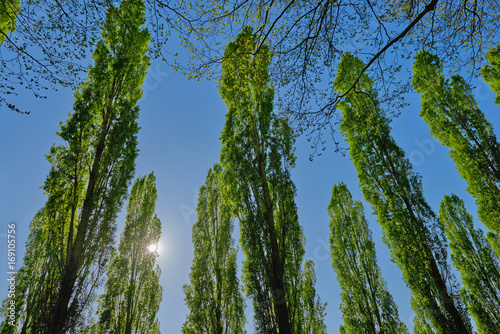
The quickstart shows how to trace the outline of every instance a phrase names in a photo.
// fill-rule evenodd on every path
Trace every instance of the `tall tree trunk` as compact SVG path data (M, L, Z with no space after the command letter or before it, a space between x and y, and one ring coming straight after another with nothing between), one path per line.
M279 247L277 242L277 238L274 221L273 207L269 190L266 174L263 154L261 152L258 157L259 168L259 172L261 179L266 211L266 221L268 225L271 248L271 260L273 271L271 281L272 279L273 296L274 306L278 322L279 332L281 334L286 334L291 333L291 329L286 301L286 294L285 285L283 280L284 274L284 264L280 256Z
M76 281L79 268L82 259L84 244L91 212L97 176L101 158L104 150L106 137L109 130L108 117L104 117L101 129L101 133L97 147L93 165L89 177L86 194L82 209L81 218L78 227L75 241L67 256L59 291L58 297L54 311L54 315L47 334L64 334L69 314L69 302L71 299Z

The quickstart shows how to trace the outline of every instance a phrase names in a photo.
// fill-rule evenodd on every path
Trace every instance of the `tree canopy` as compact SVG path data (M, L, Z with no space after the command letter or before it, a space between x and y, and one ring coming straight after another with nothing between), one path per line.
M396 76L403 67L405 58L410 58L415 50L425 47L436 52L454 69L468 68L472 74L477 74L488 48L495 42L499 24L496 14L499 10L499 4L487 0L473 1L434 0L390 1L380 0L375 2L366 0L343 1L253 1L243 0L224 2L202 0L172 2L146 0L147 24L153 40L151 46L154 55L166 60L176 69L180 69L191 77L219 77L219 66L224 57L223 42L234 39L247 26L251 26L258 37L258 49L264 44L268 45L273 55L270 68L272 81L277 91L279 111L289 115L294 127L302 131L309 131L315 147L323 146L322 133L335 133L337 118L335 111L341 96L332 89L338 63L344 51L366 56L366 69L370 67L380 89L385 96L381 101L397 105L405 102L395 97L409 89L409 82ZM25 86L39 97L47 86L71 85L75 76L86 67L81 61L98 38L98 26L109 3L94 0L85 2L48 0L43 2L27 1L22 3L17 18L19 27L7 37L12 57L3 57L2 62L6 67L1 82L5 82L0 88L5 94L13 93L14 86L6 82ZM163 46L170 35L175 36L190 53L189 61L178 59ZM13 109L22 112L9 98L2 97L4 104ZM356 84L359 77L353 80L351 87ZM334 139L337 150L340 144Z
M320 0L304 2L291 0L277 1L251 1L243 0L224 2L198 0L185 2L182 13L190 25L179 25L181 37L192 54L190 65L184 65L186 73L196 76L218 76L218 66L224 57L220 41L232 39L247 26L252 27L257 36L258 49L264 44L268 45L272 55L270 70L273 86L277 89L279 111L289 115L294 127L310 134L315 147L323 146L322 132L334 133L339 115L335 115L336 105L347 92L339 93L332 89L339 62L343 53L347 51L364 58L366 64L360 72L369 68L382 95L380 101L397 106L404 103L399 93L409 91L409 80L396 76L405 64L404 58L410 58L415 51L423 47L436 51L455 69L468 68L472 74L477 74L487 49L495 42L499 24L496 14L500 8L498 3L485 0L469 2L448 0L376 1L359 0L349 1L324 1ZM359 81L359 74L349 83L351 88ZM340 147L335 138L333 143Z

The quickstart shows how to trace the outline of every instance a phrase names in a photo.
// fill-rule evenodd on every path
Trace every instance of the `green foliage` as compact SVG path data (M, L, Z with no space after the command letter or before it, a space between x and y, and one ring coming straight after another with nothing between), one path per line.
M0 333L5 334L15 334L19 333L18 328L31 319L37 319L32 328L41 333L43 327L48 321L49 314L44 314L43 309L52 307L54 298L52 290L57 289L57 281L49 279L52 277L59 274L59 269L55 260L57 254L51 246L53 239L52 235L48 229L44 227L45 212L43 208L37 212L29 226L31 232L26 243L26 253L24 259L24 264L19 270L16 276L16 291L14 299L7 298L3 301L2 310L3 320L0 327ZM7 316L8 307L11 300L14 300L15 310L15 320L12 324ZM28 330L27 333L35 333L37 332ZM33 253L36 248L36 257ZM37 278L37 282L31 281ZM20 317L25 317L25 321Z
M18 313L16 318L25 333L41 334L45 333L58 334L82 325L86 308L93 300L95 289L101 284L104 268L109 258L114 241L116 216L121 207L134 172L137 153L138 111L137 102L142 93L140 88L150 61L145 55L149 39L148 32L140 28L144 20L142 12L144 5L140 0L125 0L119 8L114 8L107 13L103 38L97 45L93 55L95 63L89 71L87 79L75 93L73 109L58 135L65 143L53 146L47 156L51 169L43 188L49 199L31 222L30 235L26 245L25 261L18 280L20 288Z
M198 219L193 228L192 234L194 250L194 258L190 276L190 284L182 286L186 296L185 300L190 311L182 329L183 333L231 334L245 333L244 329L245 321L243 296L240 291L236 265L237 250L233 245L232 235L234 222L230 207L224 197L224 173L220 165L216 164L208 173L205 184L200 188L198 199L197 211Z
M16 26L16 18L19 11L20 0L4 0L0 2L0 46L5 41L5 37L7 33L14 31Z
M118 7L119 1L39 0L1 0L0 5L0 43L2 50L0 57L2 68L0 72L0 107L23 113L27 113L25 104L13 96L20 94L31 94L38 98L47 98L46 90L67 87L76 88L89 68L91 52L100 38L100 32L108 10L113 10L113 3ZM145 15L134 13L135 17L146 17L144 23L152 36L148 54L153 56L171 59L168 51L161 48L167 41L171 30L179 26L172 21L180 14L176 11L181 4L168 4L158 0L145 0ZM40 111L33 107L32 112Z
M349 153L357 171L360 187L367 202L371 204L383 229L383 238L391 252L392 259L402 271L404 279L412 292L412 305L417 315L417 322L429 323L434 333L463 333L471 331L468 319L446 260L447 256L445 237L441 227L434 213L425 200L419 175L415 173L403 150L397 145L390 133L389 120L381 108L372 81L366 73L359 78L357 89L349 92L338 106L342 112L341 130L349 144ZM335 83L335 89L343 95L357 77L364 65L361 60L349 54L343 54Z
M498 234L492 232L488 232L487 237L487 239L489 243L492 247L497 255L497 259L498 257L499 259L498 254L500 254L500 238Z
M156 176L152 173L147 176L137 178L132 188L128 202L125 226L120 239L118 250L113 252L107 270L107 280L104 293L100 298L100 303L98 311L99 318L96 331L100 333L135 334L159 334L159 322L156 316L162 300L162 288L159 283L161 272L159 266L154 264L158 255L157 250L150 247L157 247L161 233L161 223L155 213L155 204L157 199L156 182Z
M444 226L452 253L451 258L454 265L460 271L463 284L461 294L469 312L475 320L479 333L500 333L500 264L495 256L492 248L488 243L481 230L474 229L472 216L467 213L463 201L455 195L445 196L441 203L439 219Z
M476 74L486 51L496 39L500 26L497 14L500 10L500 3L489 0L462 1L450 0L388 0L370 1L366 0L336 1L268 1L244 0L222 1L191 0L179 2L180 6L177 10L183 13L185 20L177 20L181 43L192 53L187 63L177 65L192 77L220 77L219 66L227 55L222 55L222 41L233 40L249 25L258 36L257 48L267 43L272 53L271 80L277 92L276 107L293 121L293 127L308 135L317 155L326 144L323 135L333 135L336 150L343 149L336 137L336 106L342 97L333 88L336 71L343 52L361 54L368 59L367 64L380 85L381 101L392 106L399 106L407 104L399 97L410 89L410 77L397 74L404 69L402 59L411 58L414 48L430 47L440 52L452 68L469 70ZM355 86L356 79L348 83Z
M500 104L500 44L495 48L490 48L486 55L486 60L487 58L489 64L486 65L482 68L481 73L482 76L485 81L490 84L490 88L497 94L495 101L496 104Z
M330 225L330 244L332 259L332 265L336 273L341 288L342 310L344 322L344 332L353 334L362 333L409 333L407 328L399 319L397 307L387 289L376 260L375 248L361 202L353 200L352 196L344 183L340 183L333 187L331 200L328 209L331 218Z
M479 218L484 225L496 233L500 233L500 147L493 130L492 126L478 107L472 95L471 87L459 76L453 76L447 80L442 73L442 65L438 57L422 50L415 58L413 82L415 90L421 94L422 104L421 116L430 127L430 133L451 149L450 155L454 162L458 171L468 184L467 190L476 200ZM484 71L492 81L494 77L494 71L498 71L498 64L490 57L494 62Z
M326 303L323 304L318 296L317 297L315 286L316 282L316 278L314 266L314 263L311 259L304 262L303 279L301 283L300 293L301 293L300 299L302 303L301 308L303 312L299 315L300 323L295 329L295 333L312 334L326 334L327 332L324 322Z
M269 79L268 70L270 55L268 47L264 44L257 50L257 39L250 28L245 28L235 41L228 44L225 51L225 59L222 65L222 75L220 91L228 110L222 135L221 164L227 174L228 186L226 200L231 203L234 213L240 221L241 245L246 257L242 270L246 296L253 298L256 333L299 333L303 324L300 296L302 281L302 263L305 241L298 219L297 210L294 199L296 191L288 170L293 167L295 159L293 152L294 136L286 119L277 116L273 111L273 89L268 84Z

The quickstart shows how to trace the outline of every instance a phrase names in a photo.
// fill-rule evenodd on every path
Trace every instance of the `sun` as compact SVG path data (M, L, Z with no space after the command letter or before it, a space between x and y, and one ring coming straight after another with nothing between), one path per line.
M157 252L159 247L158 248L158 244L152 244L147 247L147 248L149 252L154 253L152 252Z

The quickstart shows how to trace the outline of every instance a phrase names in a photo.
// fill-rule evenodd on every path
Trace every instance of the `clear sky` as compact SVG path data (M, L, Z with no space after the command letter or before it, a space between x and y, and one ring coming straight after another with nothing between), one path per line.
M190 81L160 61L153 61L144 85L145 96L139 103L141 109L139 123L141 129L138 136L140 153L136 161L136 176L154 172L157 178L158 200L155 208L163 226L159 262L162 270L161 283L164 289L163 301L158 315L163 333L179 333L188 311L183 299L182 285L189 282L189 273L193 257L191 238L191 228L196 219L195 211L198 188L204 183L207 171L219 160L220 136L226 110L214 82ZM7 288L7 223L16 222L17 267L21 266L30 220L47 200L41 189L49 170L49 163L44 159L52 144L58 141L59 122L65 120L73 102L72 90L61 89L56 92L50 92L47 100L35 100L30 93L21 92L20 105L32 111L30 115L21 115L8 111L3 107L0 113L0 144L2 156L0 163L0 255L0 299L5 299ZM341 322L339 288L331 263L328 241L329 231L327 209L333 185L341 181L346 184L356 199L362 199L355 170L348 156L333 152L333 142L327 142L327 149L322 156L309 161L311 147L304 137L297 140L297 166L291 173L297 188L297 202L300 220L306 239L306 257L316 262L317 291L323 302L328 302L326 322L329 333L338 333ZM410 95L410 104L392 124L394 137L407 153L415 168L423 177L424 193L436 213L443 195L454 192L465 200L469 211L475 215L474 201L465 191L466 184L459 176L445 148L434 141L427 126L419 116L420 102L417 95ZM390 262L387 247L382 243L380 229L370 207L363 201L376 246L379 265L398 306L401 320L411 327L413 315L410 305L410 294L396 265ZM482 80L477 80L475 92L482 109L500 137L500 108L493 103L494 95ZM252 334L251 301L247 301L248 332ZM124 224L125 205L118 219L119 234Z

